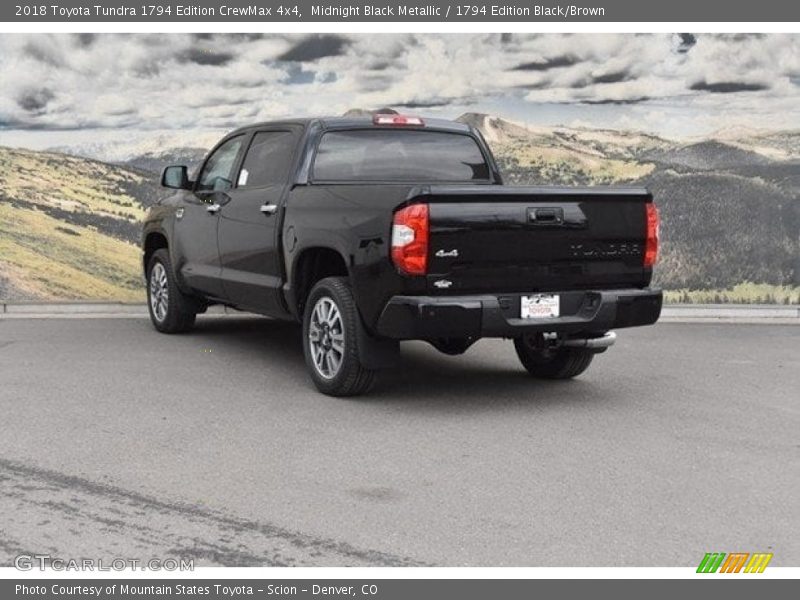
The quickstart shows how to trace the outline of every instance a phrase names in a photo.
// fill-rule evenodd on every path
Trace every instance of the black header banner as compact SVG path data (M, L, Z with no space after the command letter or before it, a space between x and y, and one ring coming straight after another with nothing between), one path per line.
M301 0L274 1L254 0L13 0L0 3L0 20L4 22L233 22L266 22L275 23L308 22L444 22L452 23L491 22L779 22L787 23L800 21L800 3L783 0L729 0L722 2L687 0L671 0L667 2L644 2L640 0L559 0L539 3L517 0L454 2L446 0L375 0L368 2Z

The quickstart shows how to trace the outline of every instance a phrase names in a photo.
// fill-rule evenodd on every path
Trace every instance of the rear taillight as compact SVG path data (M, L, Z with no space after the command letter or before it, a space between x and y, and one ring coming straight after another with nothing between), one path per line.
M658 210L654 203L646 203L646 236L644 258L644 267L653 267L657 261L659 238L659 215Z
M393 219L391 251L392 259L396 267L402 272L409 275L424 275L427 271L427 263L429 236L429 210L427 204L412 204L396 212Z

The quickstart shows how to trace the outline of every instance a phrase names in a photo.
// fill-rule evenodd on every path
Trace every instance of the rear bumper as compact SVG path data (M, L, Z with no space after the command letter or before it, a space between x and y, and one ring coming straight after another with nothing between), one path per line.
M561 316L543 319L520 319L520 294L460 296L395 296L389 301L378 319L377 334L394 339L430 339L446 337L517 337L527 333L544 332L556 332L568 334L589 333L601 333L614 329L654 324L660 315L662 303L661 289L646 288L605 291L575 291L557 292L560 296Z

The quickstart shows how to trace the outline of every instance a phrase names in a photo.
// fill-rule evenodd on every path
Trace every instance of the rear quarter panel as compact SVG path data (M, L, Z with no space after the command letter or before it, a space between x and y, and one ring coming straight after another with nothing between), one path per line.
M325 247L337 250L347 264L355 297L367 326L372 328L387 300L393 295L404 293L424 293L425 280L401 276L396 270L390 259L391 229L394 209L405 202L413 186L406 184L318 184L294 187L287 200L284 227L283 246L289 280L287 288L290 298L296 285L295 276L298 261L304 251L318 247Z

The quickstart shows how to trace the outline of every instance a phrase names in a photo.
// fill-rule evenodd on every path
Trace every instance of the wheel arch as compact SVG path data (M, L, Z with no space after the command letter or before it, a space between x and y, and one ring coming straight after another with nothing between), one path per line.
M305 302L314 285L319 281L327 277L335 276L350 277L350 270L345 255L340 251L330 246L316 245L304 248L296 255L291 271L289 305L290 309L297 318L302 318Z
M302 321L306 301L312 289L317 282L328 277L345 277L352 282L352 273L344 254L329 246L315 246L306 248L299 252L291 270L291 293L288 297L290 309L295 312L298 319ZM364 326L358 307L358 302L356 297L358 350L362 364L371 369L382 369L396 366L399 359L399 341L386 338L376 338L369 334Z
M169 250L169 243L166 234L159 230L152 230L146 234L143 245L143 271L146 275L150 259L157 250L163 248Z

